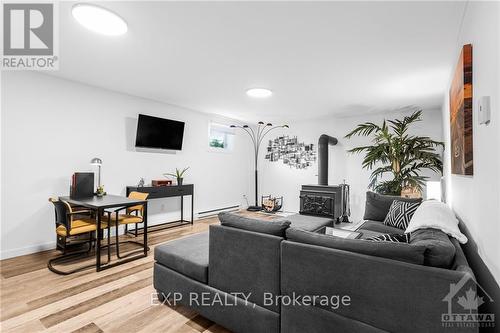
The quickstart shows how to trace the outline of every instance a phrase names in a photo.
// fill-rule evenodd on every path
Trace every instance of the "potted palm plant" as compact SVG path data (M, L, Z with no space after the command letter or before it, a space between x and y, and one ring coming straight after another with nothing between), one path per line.
M372 141L371 145L356 147L347 152L352 153L366 153L361 166L366 169L372 170L369 187L375 191L382 194L400 195L407 191L420 193L427 177L421 175L422 169L429 169L438 173L442 173L442 162L440 154L436 151L438 147L445 147L442 142L435 141L425 136L410 135L408 131L411 125L421 120L422 109L400 120L384 120L382 124L378 125L371 122L360 124L344 137L362 136L371 137ZM392 179L383 178L388 174Z
M187 167L182 170L176 168L175 173L165 173L164 175L165 177L170 176L174 177L177 179L177 183L178 185L182 185L183 181L183 176L185 172L190 168L188 167Z

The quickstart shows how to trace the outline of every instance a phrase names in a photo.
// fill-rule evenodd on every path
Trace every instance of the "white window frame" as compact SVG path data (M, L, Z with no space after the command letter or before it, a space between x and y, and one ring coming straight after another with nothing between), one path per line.
M210 122L208 128L208 133L207 144L209 152L216 152L229 153L233 151L234 141L234 130L230 126L214 122ZM212 132L214 131L224 136L224 147L214 147L210 145L212 138Z

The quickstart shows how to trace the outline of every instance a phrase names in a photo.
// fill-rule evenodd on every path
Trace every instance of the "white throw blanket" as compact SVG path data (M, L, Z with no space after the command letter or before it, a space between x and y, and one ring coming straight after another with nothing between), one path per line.
M419 229L435 228L441 230L450 236L456 238L460 243L465 244L467 241L467 237L461 233L458 227L459 222L452 210L445 204L441 202L433 200L423 201L422 203L415 212L410 221L405 233L409 233Z

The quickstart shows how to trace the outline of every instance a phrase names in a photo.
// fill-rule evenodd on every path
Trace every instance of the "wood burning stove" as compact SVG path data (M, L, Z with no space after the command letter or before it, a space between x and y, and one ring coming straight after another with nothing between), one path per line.
M330 217L338 222L349 222L348 217L350 216L349 201L349 185L344 184L328 186L328 146L337 144L337 139L333 137L324 134L320 136L318 144L318 181L319 185L303 185L300 194L300 214L319 216Z
M317 185L303 185L300 194L300 214L309 215L329 217L338 220L336 221L348 222L349 210L348 206L349 188L348 184L342 184L340 185L331 186Z

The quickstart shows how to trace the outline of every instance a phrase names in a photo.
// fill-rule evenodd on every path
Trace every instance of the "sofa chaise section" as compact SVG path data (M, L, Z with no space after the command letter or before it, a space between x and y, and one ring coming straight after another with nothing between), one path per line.
M279 304L264 304L264 293L280 295L280 245L284 238L286 228L291 224L287 221L278 221L274 222L249 220L233 215L220 215L221 225L211 225L208 233L193 235L158 246L155 250L154 287L160 294L172 298L176 292L178 302L195 310L205 317L235 332L280 332ZM208 302L199 302L203 297ZM223 300L222 304L216 300Z
M155 249L154 255L156 263L169 268L172 270L191 278L199 282L208 284L209 248L209 232L201 233L179 239L159 245Z

